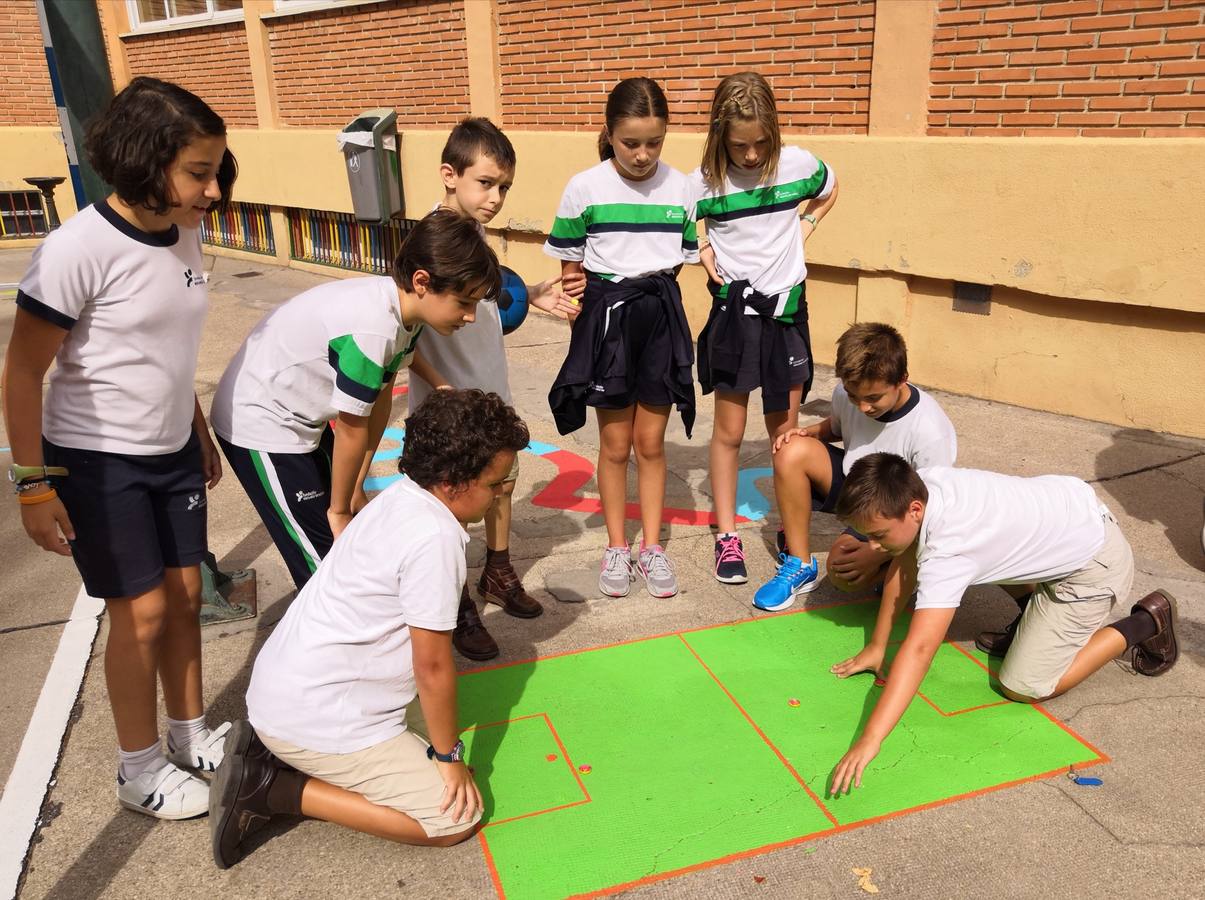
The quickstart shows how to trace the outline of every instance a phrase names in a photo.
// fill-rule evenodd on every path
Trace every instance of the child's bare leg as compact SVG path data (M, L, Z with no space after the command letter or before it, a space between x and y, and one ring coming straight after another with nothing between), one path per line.
M638 495L640 504L644 544L649 546L659 544L666 483L666 461L664 451L664 437L670 413L671 406L650 406L643 403L637 403L633 433L633 441L638 469Z
M107 689L120 748L130 752L150 747L158 739L157 714L157 679L162 641L165 629L167 600L165 587L161 584L139 595L106 601L110 629L106 646L104 665Z
M626 545L625 526L627 471L633 443L633 426L636 410L634 405L619 410L597 409L600 444L597 471L597 480L608 538L608 546L617 547Z
M478 829L477 825L467 825L464 831L452 834L429 837L417 821L399 810L374 804L362 795L313 778L306 780L301 799L301 810L303 815L341 825L357 831L404 844L427 846L451 846L470 838Z
M713 506L719 531L725 533L735 531L735 514L739 464L739 452L747 422L747 410L749 395L716 390L713 432L709 449L710 476L713 498Z
M891 557L885 551L873 549L868 542L861 541L849 534L842 534L837 537L830 550L827 562L827 571L831 583L840 590L850 592L863 590L882 580L884 566Z
M159 649L159 675L163 688L167 714L171 719L182 720L196 719L203 716L201 642L199 613L201 605L201 578L199 565L185 568L166 568L163 585L166 598L163 633Z
M1120 655L1127 649L1126 639L1114 628L1106 626L1094 633L1087 643L1076 656L1071 665L1059 680L1053 692L1046 697L1028 697L1001 686L1001 691L1010 699L1018 702L1029 703L1039 702L1060 695L1083 681L1089 676Z
M831 486L833 474L828 449L819 441L811 437L794 436L773 455L775 493L788 547L792 554L806 561L811 557L810 529L813 485L818 493L827 494Z
M504 484L500 495L487 511L484 519L486 536L486 545L488 549L497 551L508 550L512 515L512 497L515 487L515 482L511 481Z

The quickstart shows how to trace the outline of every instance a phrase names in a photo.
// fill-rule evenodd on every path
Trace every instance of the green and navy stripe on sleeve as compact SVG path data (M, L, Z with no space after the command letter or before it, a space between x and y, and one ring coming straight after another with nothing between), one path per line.
M365 403L372 403L376 400L386 376L386 368L366 356L356 344L353 335L344 335L330 341L328 345L328 361L336 373L336 387L345 394Z

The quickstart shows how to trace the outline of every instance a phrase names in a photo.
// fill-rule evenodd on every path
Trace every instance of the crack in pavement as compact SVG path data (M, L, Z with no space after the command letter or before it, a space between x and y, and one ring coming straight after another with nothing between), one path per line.
M40 623L0 628L0 636L12 633L43 628L64 625L71 620L65 619L60 620L54 620Z
M1056 781L1044 781L1037 783L1038 787L1052 790L1071 803L1115 841L1119 846L1129 848L1159 848L1200 849L1205 848L1205 842L1185 842L1141 841L1129 840L1121 837L1082 804Z
M1117 480L1134 475L1162 469L1205 456L1205 451L1199 451L1188 456L1162 463L1155 464L1116 474L1092 479L1086 479L1087 483L1098 484Z
M1126 700L1113 701L1088 704L1079 708L1073 713L1063 719L1063 723L1070 724L1076 717L1089 710L1099 708L1115 708L1135 703L1149 703L1161 700L1192 700L1205 701L1205 696L1193 694L1173 694L1156 697L1137 697Z

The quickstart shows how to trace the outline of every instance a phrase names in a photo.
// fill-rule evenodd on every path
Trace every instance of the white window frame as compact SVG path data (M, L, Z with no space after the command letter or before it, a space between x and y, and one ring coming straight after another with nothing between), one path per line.
M140 21L137 0L126 0L129 20L131 29L135 31L146 30L158 30L179 25L191 25L243 20L244 12L242 8L220 11L216 9L214 0L206 0L207 12L189 15L176 16L145 22ZM155 2L166 2L166 0L155 0Z

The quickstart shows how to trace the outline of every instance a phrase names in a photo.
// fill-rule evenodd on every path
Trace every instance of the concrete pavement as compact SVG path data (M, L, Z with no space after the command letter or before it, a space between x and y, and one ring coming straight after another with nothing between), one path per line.
M1205 877L1205 681L1205 595L1200 537L1205 478L1205 442L1110 426L935 392L958 429L961 465L1019 474L1072 473L1094 483L1134 546L1138 569L1134 597L1161 585L1180 599L1182 661L1160 680L1133 676L1121 664L1107 667L1047 709L1113 758L1095 771L1106 784L1090 791L1058 778L1018 786L630 890L641 897L863 897L854 868L869 868L882 895L938 898L974 893L990 897L1193 895ZM475 898L495 895L477 842L442 851L401 848L314 821L274 825L252 857L226 873L213 868L205 822L159 823L118 809L113 794L114 738L101 669L105 633L103 621L24 876L22 898L429 896ZM773 518L742 525L752 584L733 590L712 580L712 536L707 526L674 525L666 530L684 592L670 601L653 601L640 590L623 600L593 599L591 590L602 545L601 516L533 506L530 501L555 475L555 465L525 453L516 495L512 555L527 585L546 605L546 615L531 621L511 619L492 607L485 616L507 662L749 617L751 591L772 573ZM7 778L60 632L79 585L70 562L36 551L21 532L13 504L0 522L5 558L0 594L0 673L6 688L0 703L0 778ZM292 584L236 480L228 474L210 498L210 544L225 569L254 566L259 574L260 618L205 630L206 693L212 722L241 715L251 661L292 597ZM210 256L212 306L202 347L197 388L205 407L229 357L262 313L322 277ZM593 460L597 445L593 424L565 438L556 433L544 398L568 343L566 325L534 315L508 342L514 400L536 439ZM709 508L707 466L711 398L701 398L694 438L688 442L675 416L667 438L669 506ZM972 590L950 636L968 642L979 629L1011 619L1012 603L996 588ZM741 463L746 470L770 465L756 399ZM821 370L806 411L823 416L833 384L832 370ZM0 282L16 281L28 252L0 250ZM818 548L841 529L833 518L817 516ZM471 528L470 566L481 566L482 529ZM13 314L12 299L0 298L0 328L6 341ZM837 599L826 583L808 603ZM394 417L405 417L405 400L398 399Z

